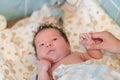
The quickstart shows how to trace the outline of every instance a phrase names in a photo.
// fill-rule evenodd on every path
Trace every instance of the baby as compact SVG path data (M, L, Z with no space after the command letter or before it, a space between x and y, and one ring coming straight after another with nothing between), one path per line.
M40 61L38 63L38 80L54 80L52 74L56 68L62 64L68 65L71 64L75 64L83 62L90 59L98 59L102 58L102 55L100 51L98 50L93 50L89 49L89 46L92 45L96 44L97 41L96 41L92 39L91 40L91 35L88 33L87 33L80 35L80 45L81 43L85 47L87 51L86 53L76 52L71 52L70 44L68 40L66 35L63 30L57 27L50 24L48 25L44 25L40 26L39 30L38 31L35 36L34 41L35 47L37 54L37 56Z

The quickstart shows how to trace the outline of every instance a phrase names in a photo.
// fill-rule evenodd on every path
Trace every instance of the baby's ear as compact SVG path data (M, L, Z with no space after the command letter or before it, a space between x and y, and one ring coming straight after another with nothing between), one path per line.
M71 50L71 47L70 42L67 42L69 50L70 48Z

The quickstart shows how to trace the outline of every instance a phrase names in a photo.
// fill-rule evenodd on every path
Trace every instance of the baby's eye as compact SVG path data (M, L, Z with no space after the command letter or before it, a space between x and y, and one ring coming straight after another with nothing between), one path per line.
M53 38L53 41L56 41L57 39L58 38Z
M38 46L41 47L45 45L46 44L42 43Z

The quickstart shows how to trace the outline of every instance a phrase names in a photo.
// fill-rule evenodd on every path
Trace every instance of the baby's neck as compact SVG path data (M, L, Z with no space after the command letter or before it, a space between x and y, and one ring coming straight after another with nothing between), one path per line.
M65 56L58 61L54 63L52 63L52 66L50 72L51 70L51 74L60 64L64 63L64 59L65 59L71 54L69 54Z

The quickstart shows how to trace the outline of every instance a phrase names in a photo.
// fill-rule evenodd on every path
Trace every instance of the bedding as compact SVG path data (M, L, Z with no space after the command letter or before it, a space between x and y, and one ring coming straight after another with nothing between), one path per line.
M89 64L85 62L82 63L67 65L62 64L57 68L53 71L53 76L54 80L120 80L120 73L113 70L104 65Z
M0 31L0 68L2 71L0 72L2 76L3 76L1 80L22 80L26 79L27 80L31 80L32 76L34 76L36 69L36 64L37 58L36 60L34 49L32 45L32 42L33 34L35 30L36 29L31 27L35 26L31 24L29 25L27 26L29 27L23 27L21 26L17 28L13 28L13 27L9 29L7 29Z
M72 51L85 51L84 47L82 45L78 45L78 38L79 34L87 32L96 32L106 30L110 32L114 35L119 39L120 39L120 28L104 11L95 0L90 0L92 1L86 0L74 0L78 2L74 4L72 4L72 0L67 0L67 2L63 5L58 8L58 7L52 8L47 5L43 5L41 9L32 13L32 15L28 18L23 19L18 22L10 28L6 28L6 26L3 27L0 31L0 79L3 80L35 80L37 72L37 60L33 44L33 41L34 35L37 29L41 24L46 23L51 23L59 25L60 22L63 26L61 26L65 31L67 33L68 39L69 39ZM104 56L103 59L97 60L90 60L86 63L97 65L105 65L115 71L120 73L120 61L119 54L110 54L109 52L103 51ZM5 22L1 22L5 24L7 23ZM97 69L98 67L94 68ZM1 29L1 24L0 27Z

